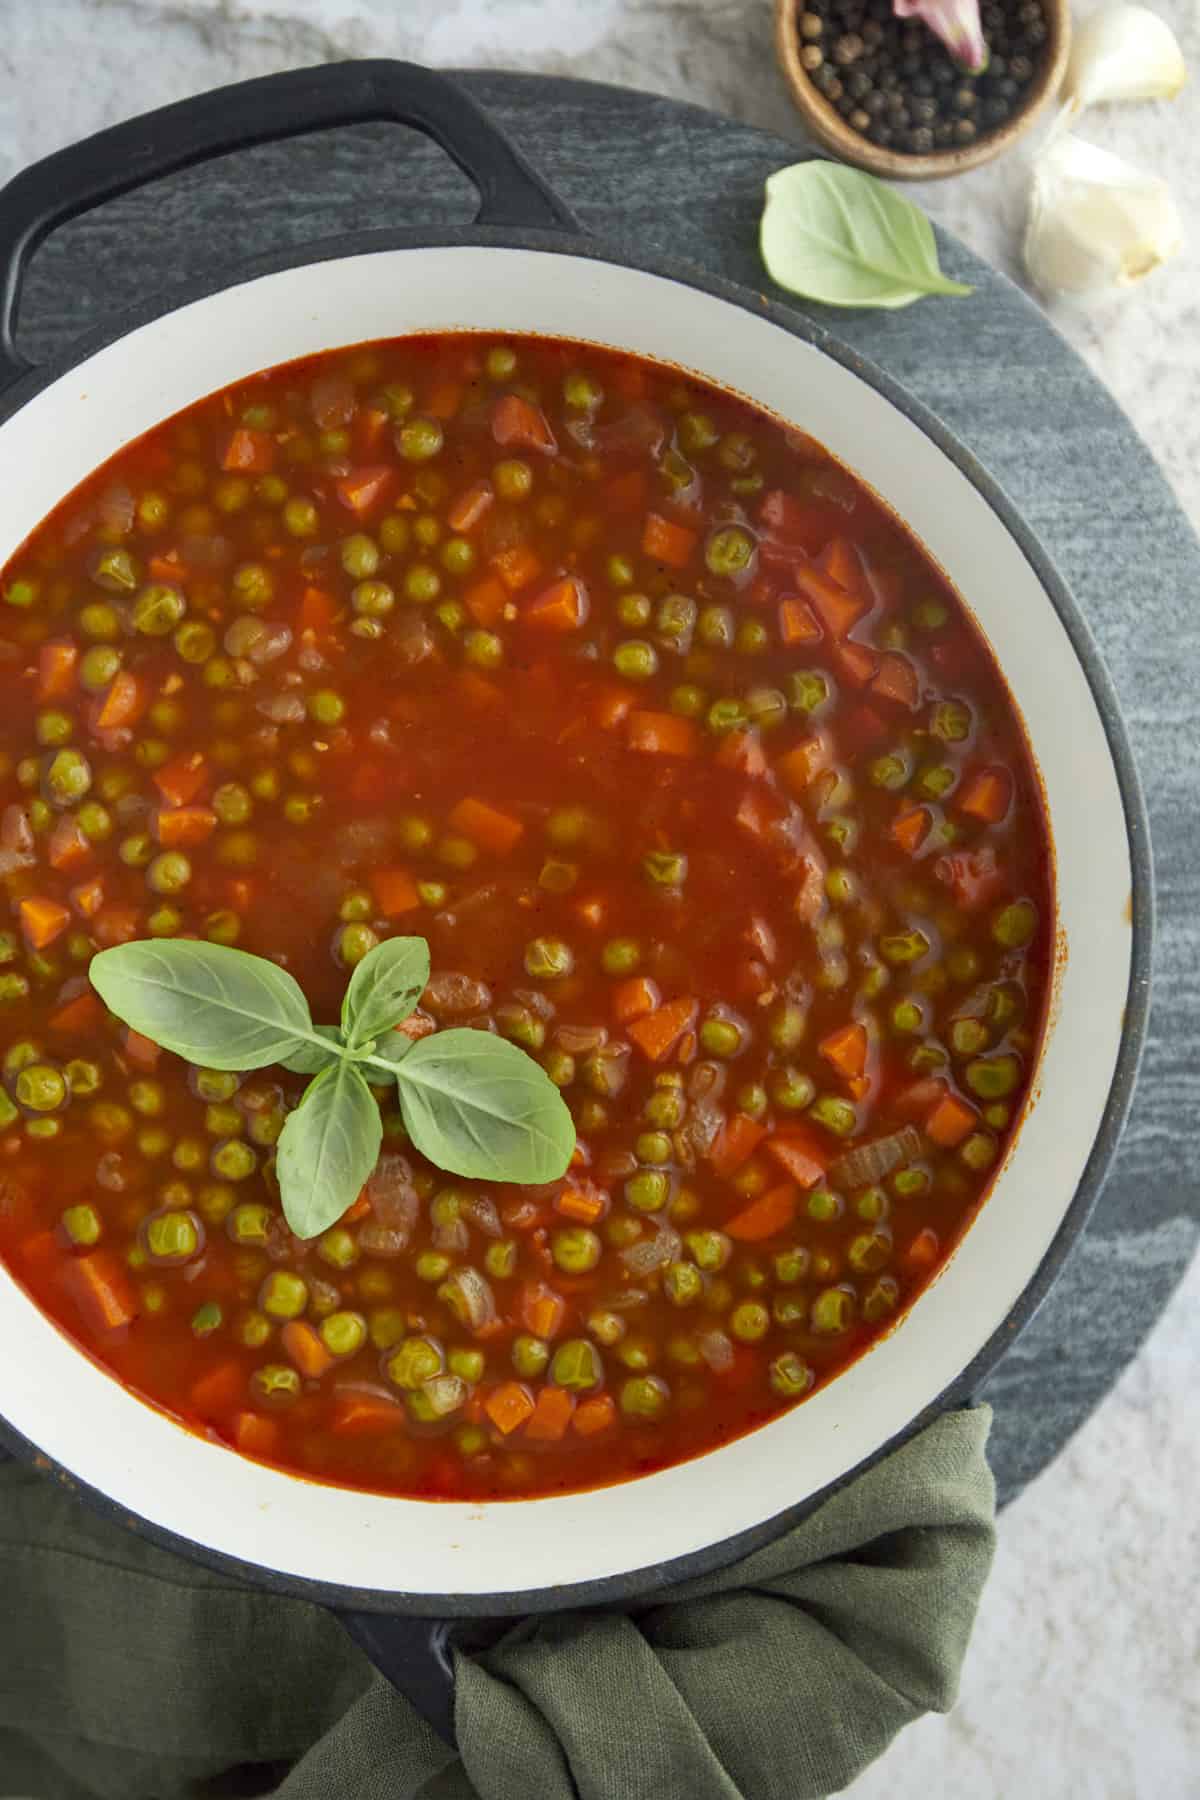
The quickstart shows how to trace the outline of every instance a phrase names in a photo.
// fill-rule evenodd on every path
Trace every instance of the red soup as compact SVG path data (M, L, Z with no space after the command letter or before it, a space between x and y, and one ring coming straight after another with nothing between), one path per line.
M414 1496L531 1496L611 1482L707 1451L803 1400L894 1324L962 1236L1015 1129L1040 1045L1053 933L1050 845L1034 767L1005 683L953 590L905 528L816 443L728 394L641 359L558 341L453 335L382 342L269 371L201 402L119 454L41 526L3 573L0 613L0 1000L5 1024L0 1114L0 1256L60 1326L137 1393L217 1440L308 1476ZM108 1015L87 976L95 952L136 938L190 936L272 957L298 979L317 1018L334 1018L354 964L393 934L427 938L434 970L408 1034L464 1025L506 1036L538 1060L569 1104L579 1145L565 1178L538 1189L449 1178L412 1150L394 1099L377 1089L385 1138L376 1170L339 1223L309 1242L291 1234L279 1204L272 1149L304 1081L276 1067L242 1076L187 1065Z

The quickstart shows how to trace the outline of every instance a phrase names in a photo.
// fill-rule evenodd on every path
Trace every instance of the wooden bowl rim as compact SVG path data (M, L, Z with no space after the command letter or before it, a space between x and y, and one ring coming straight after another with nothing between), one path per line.
M904 180L938 179L961 173L985 163L1013 144L1033 124L1061 82L1070 50L1071 24L1069 0L1046 0L1052 39L1049 53L1027 92L1026 100L1014 118L974 143L957 149L930 153L899 152L874 143L847 125L830 102L817 90L800 61L800 43L797 22L800 0L775 0L775 42L778 61L796 104L816 141L842 159L881 177Z

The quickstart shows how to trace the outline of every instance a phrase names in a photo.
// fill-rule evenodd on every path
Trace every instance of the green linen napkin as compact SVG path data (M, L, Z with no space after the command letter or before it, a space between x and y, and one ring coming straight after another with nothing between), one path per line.
M316 1605L261 1594L144 1543L92 1513L46 1476L19 1464L0 1464L0 1795L49 1800L204 1800L256 1794L287 1800L813 1800L839 1790L884 1750L897 1731L926 1710L948 1710L994 1547L994 1488L984 1455L991 1412L984 1407L946 1415L843 1490L780 1539L722 1572L674 1587L627 1614L589 1610L545 1616L514 1625L491 1649L457 1657L457 1757L354 1648L335 1619Z

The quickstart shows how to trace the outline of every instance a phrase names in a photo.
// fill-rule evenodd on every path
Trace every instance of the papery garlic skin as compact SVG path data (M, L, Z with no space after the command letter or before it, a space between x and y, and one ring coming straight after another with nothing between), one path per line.
M1076 26L1060 97L1074 115L1087 106L1112 102L1175 97L1187 82L1187 70L1179 44L1168 22L1145 6L1119 2L1101 9Z
M894 17L902 20L917 17L944 43L953 60L968 74L979 74L988 67L989 51L982 29L979 0L893 0Z
M1167 182L1067 133L1060 133L1046 146L1035 168L1024 254L1029 275L1041 290L1082 300L1133 286L1179 252L1183 239L1181 219Z

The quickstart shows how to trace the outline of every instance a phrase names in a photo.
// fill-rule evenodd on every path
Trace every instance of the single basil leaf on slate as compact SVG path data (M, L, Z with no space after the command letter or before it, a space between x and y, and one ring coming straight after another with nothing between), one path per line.
M932 225L924 213L892 188L864 172L839 164L816 159L779 170L766 181L766 200L760 227L760 250L768 272L779 285L799 295L834 306L896 309L927 295L969 295L974 289L946 278L940 270Z
M276 1169L284 1215L292 1231L301 1238L313 1238L335 1223L355 1199L377 1162L382 1138L380 1111L359 1068L341 1058L311 1081L299 1105L288 1116L277 1143Z
M111 1012L156 1044L198 1065L224 1071L244 1071L283 1061L297 1052L314 1030L306 998L294 978L272 962L229 947L178 938L128 943L99 953L88 966L92 983Z
M315 1075L339 1058L341 1053L342 1035L339 1027L319 1025L314 1027L316 1035L324 1041L328 1048L316 1043L304 1043L291 1055L282 1059L282 1066L294 1073Z
M439 1168L464 1176L522 1183L542 1183L564 1174L576 1143L574 1123L559 1091L537 1063L515 1045L481 1030L454 1029L437 1032L416 1042L396 1068L395 1075L404 1123L416 1148Z
M430 957L428 943L421 937L401 937L388 940L374 947L356 967L344 997L342 1009L342 1028L350 1045L354 1048L399 1024L412 1013L430 977Z

